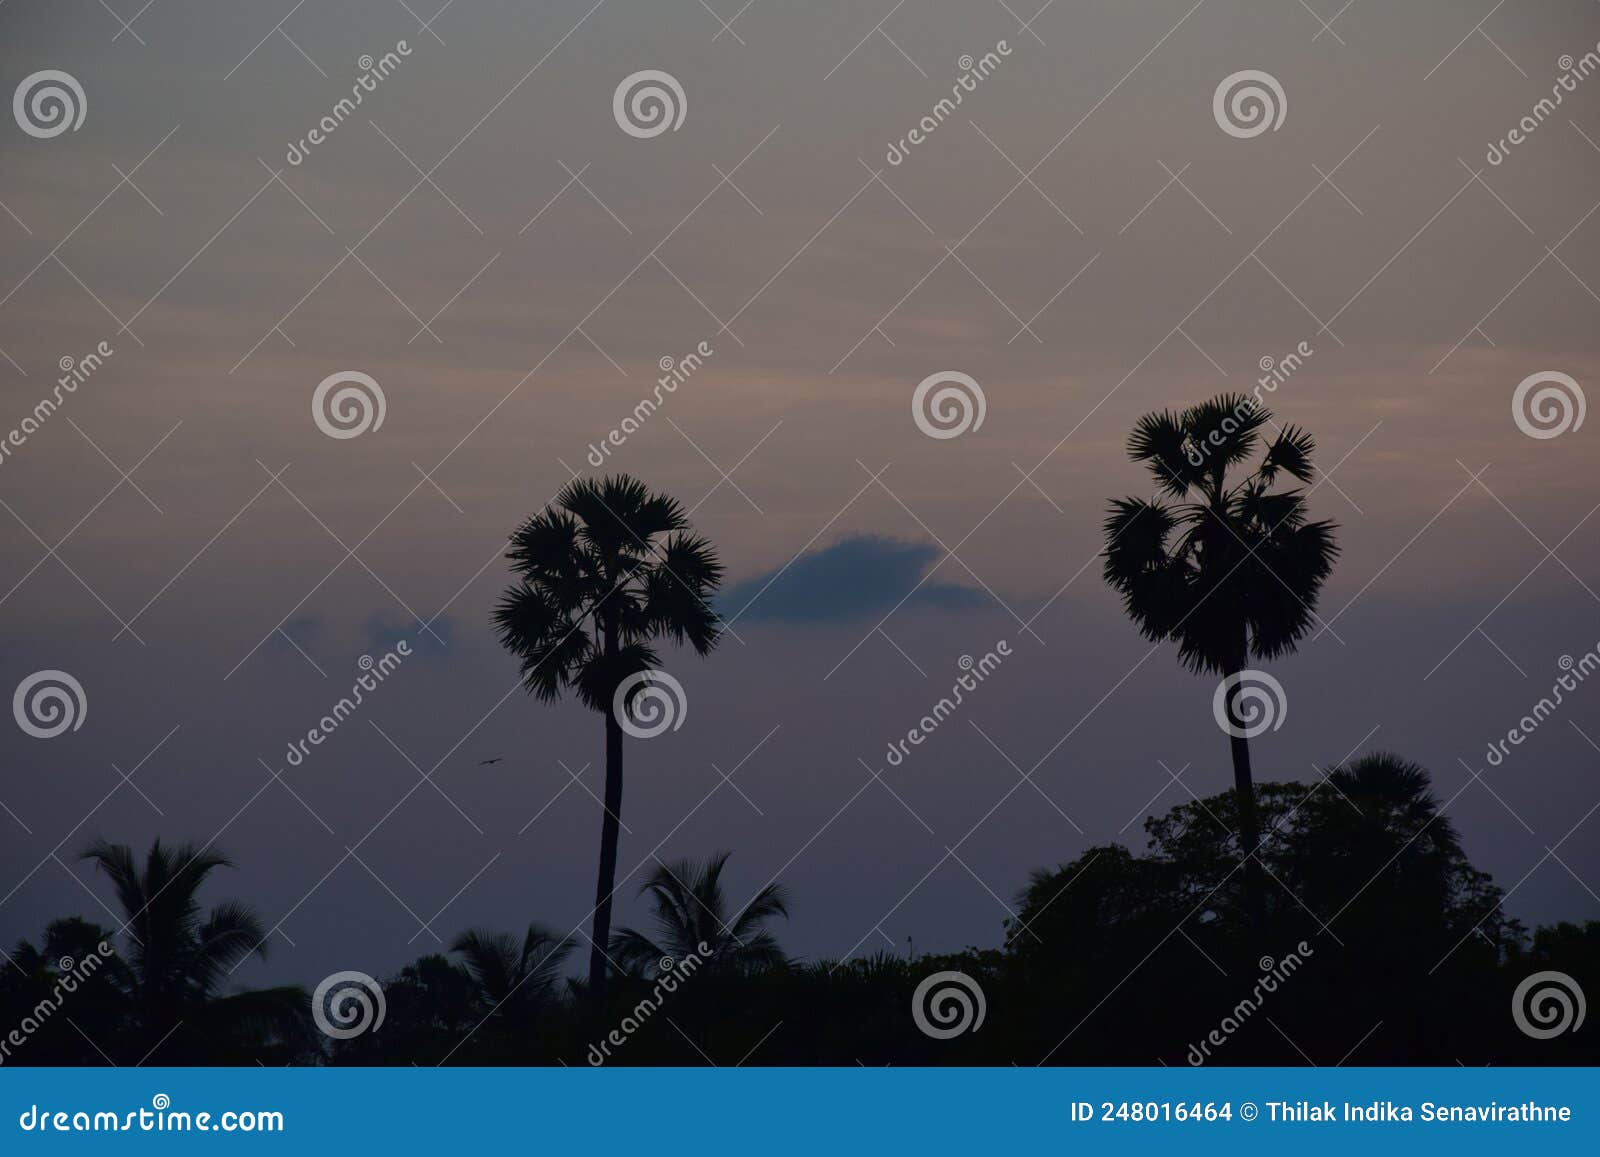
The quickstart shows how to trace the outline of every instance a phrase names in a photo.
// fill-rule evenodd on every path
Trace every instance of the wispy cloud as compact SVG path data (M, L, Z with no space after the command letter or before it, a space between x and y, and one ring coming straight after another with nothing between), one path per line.
M407 640L419 652L440 654L454 642L454 623L450 615L441 615L432 621L429 629L425 630L421 624L387 612L378 612L369 617L363 628L367 647L374 652L391 651L400 640Z

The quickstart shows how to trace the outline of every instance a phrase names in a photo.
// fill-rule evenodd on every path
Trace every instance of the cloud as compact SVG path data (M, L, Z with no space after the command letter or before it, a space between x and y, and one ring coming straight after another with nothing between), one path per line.
M905 598L904 606L960 610L982 605L984 595L968 587L931 582L916 585L943 553L931 543L898 540L876 535L855 535L801 556L788 566L749 578L725 591L718 607L727 616L739 615L740 621L815 623L856 619L888 611Z
M429 630L424 630L421 624L387 612L376 612L364 624L365 643L371 651L380 653L392 650L399 641L405 640L409 642L414 653L442 654L454 641L454 623L449 615L441 615L433 620Z

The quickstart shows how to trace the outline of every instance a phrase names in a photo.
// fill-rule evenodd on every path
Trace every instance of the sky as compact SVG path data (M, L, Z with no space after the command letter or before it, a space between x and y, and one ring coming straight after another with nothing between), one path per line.
M1255 386L1264 360L1309 350L1269 395L1272 412L1316 435L1315 515L1336 520L1341 551L1310 639L1269 669L1285 690L1276 727L1252 743L1257 778L1315 784L1340 761L1386 749L1426 765L1471 858L1508 890L1507 909L1529 923L1600 918L1600 680L1580 687L1497 766L1486 754L1600 639L1600 420L1536 423L1518 384L1551 373L1574 406L1600 377L1600 78L1575 76L1600 39L1594 4L1103 2L694 0L223 5L173 0L14 0L0 8L0 78L12 93L44 69L69 73L82 92L77 128L0 123L0 438L16 430L0 460L0 690L53 670L77 680L73 728L47 739L0 727L0 944L70 913L113 924L110 887L75 856L91 839L215 841L237 864L206 896L248 900L272 929L269 958L240 968L239 984L389 972L471 927L586 929L594 889L604 722L579 704L530 701L490 627L508 533L574 477L621 469L680 499L725 560L727 635L711 657L664 656L684 690L678 729L627 745L618 923L645 920L635 887L656 863L729 849L733 904L778 878L794 897L782 944L805 959L995 945L1027 875L1112 840L1142 847L1142 817L1231 786L1228 743L1211 714L1213 684L1142 639L1098 574L1106 502L1151 489L1123 445L1141 414ZM885 755L979 657L1010 651L952 719L896 766ZM984 416L957 433L915 408L919 382L956 372L977 386ZM298 765L288 753L375 660L404 643L410 654ZM382 420L338 425L314 402L320 382L354 372L382 392ZM675 128L633 118L626 98L638 72L667 73ZM1229 118L1229 78L1266 72L1274 127ZM34 430L22 423L100 343L110 351ZM668 391L657 380L692 353L699 363ZM360 106L335 112L366 74ZM642 398L660 406L624 432Z

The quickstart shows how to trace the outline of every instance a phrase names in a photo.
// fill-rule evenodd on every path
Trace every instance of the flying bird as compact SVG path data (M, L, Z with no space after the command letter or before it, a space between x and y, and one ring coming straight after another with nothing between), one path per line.
M479 766L483 766L492 765L502 761L504 757L495 757L493 758L479 761Z

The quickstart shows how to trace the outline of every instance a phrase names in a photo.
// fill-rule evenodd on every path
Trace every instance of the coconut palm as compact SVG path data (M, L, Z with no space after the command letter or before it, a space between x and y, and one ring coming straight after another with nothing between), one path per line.
M229 1043L299 1039L304 1034L310 999L302 988L292 986L225 992L232 971L249 956L267 957L267 933L253 909L237 901L225 901L205 911L196 896L213 870L233 864L217 850L187 844L165 846L158 837L140 865L130 847L97 840L80 854L110 878L124 915L125 946L117 976L128 998L131 1018L144 1041L168 1045L167 1057L195 1050L213 1052ZM170 1035L182 1024L182 1036Z
M1309 520L1304 489L1275 489L1282 475L1304 484L1313 478L1314 438L1293 425L1277 430L1252 472L1230 479L1230 471L1251 461L1272 418L1254 397L1228 393L1177 414L1167 411L1146 414L1135 426L1127 442L1129 457L1148 466L1160 489L1157 499L1124 498L1112 501L1106 521L1105 579L1122 595L1126 611L1150 641L1176 640L1180 662L1195 673L1218 674L1232 682L1225 698L1240 819L1240 853L1244 857L1247 906L1255 912L1259 889L1253 857L1259 840L1248 744L1240 707L1241 681L1234 678L1255 660L1272 660L1292 651L1316 619L1313 606L1338 554L1334 522Z
M709 604L724 571L712 544L689 531L688 517L675 499L652 491L626 475L570 482L547 509L527 519L512 535L507 557L518 580L505 591L493 615L502 643L518 660L525 689L540 700L556 701L567 689L605 718L606 767L601 842L589 970L589 990L597 1008L603 1006L623 787L623 722L660 659L651 644L663 639L688 644L700 655L709 652L718 640L718 619Z
M678 962L692 955L702 959L700 967L746 973L783 965L788 959L765 926L774 916L788 917L788 892L781 884L769 884L731 918L720 878L731 853L723 850L703 862L685 860L658 866L641 887L640 895L650 895L656 929L654 938L630 928L621 929L612 942L612 953L619 963L649 973L665 960Z
M474 928L460 934L452 944L450 951L461 956L463 965L477 987L479 999L491 1013L503 1016L513 1013L537 1011L551 1002L561 981L560 968L574 947L573 942L536 923L531 923L520 942L513 934Z

